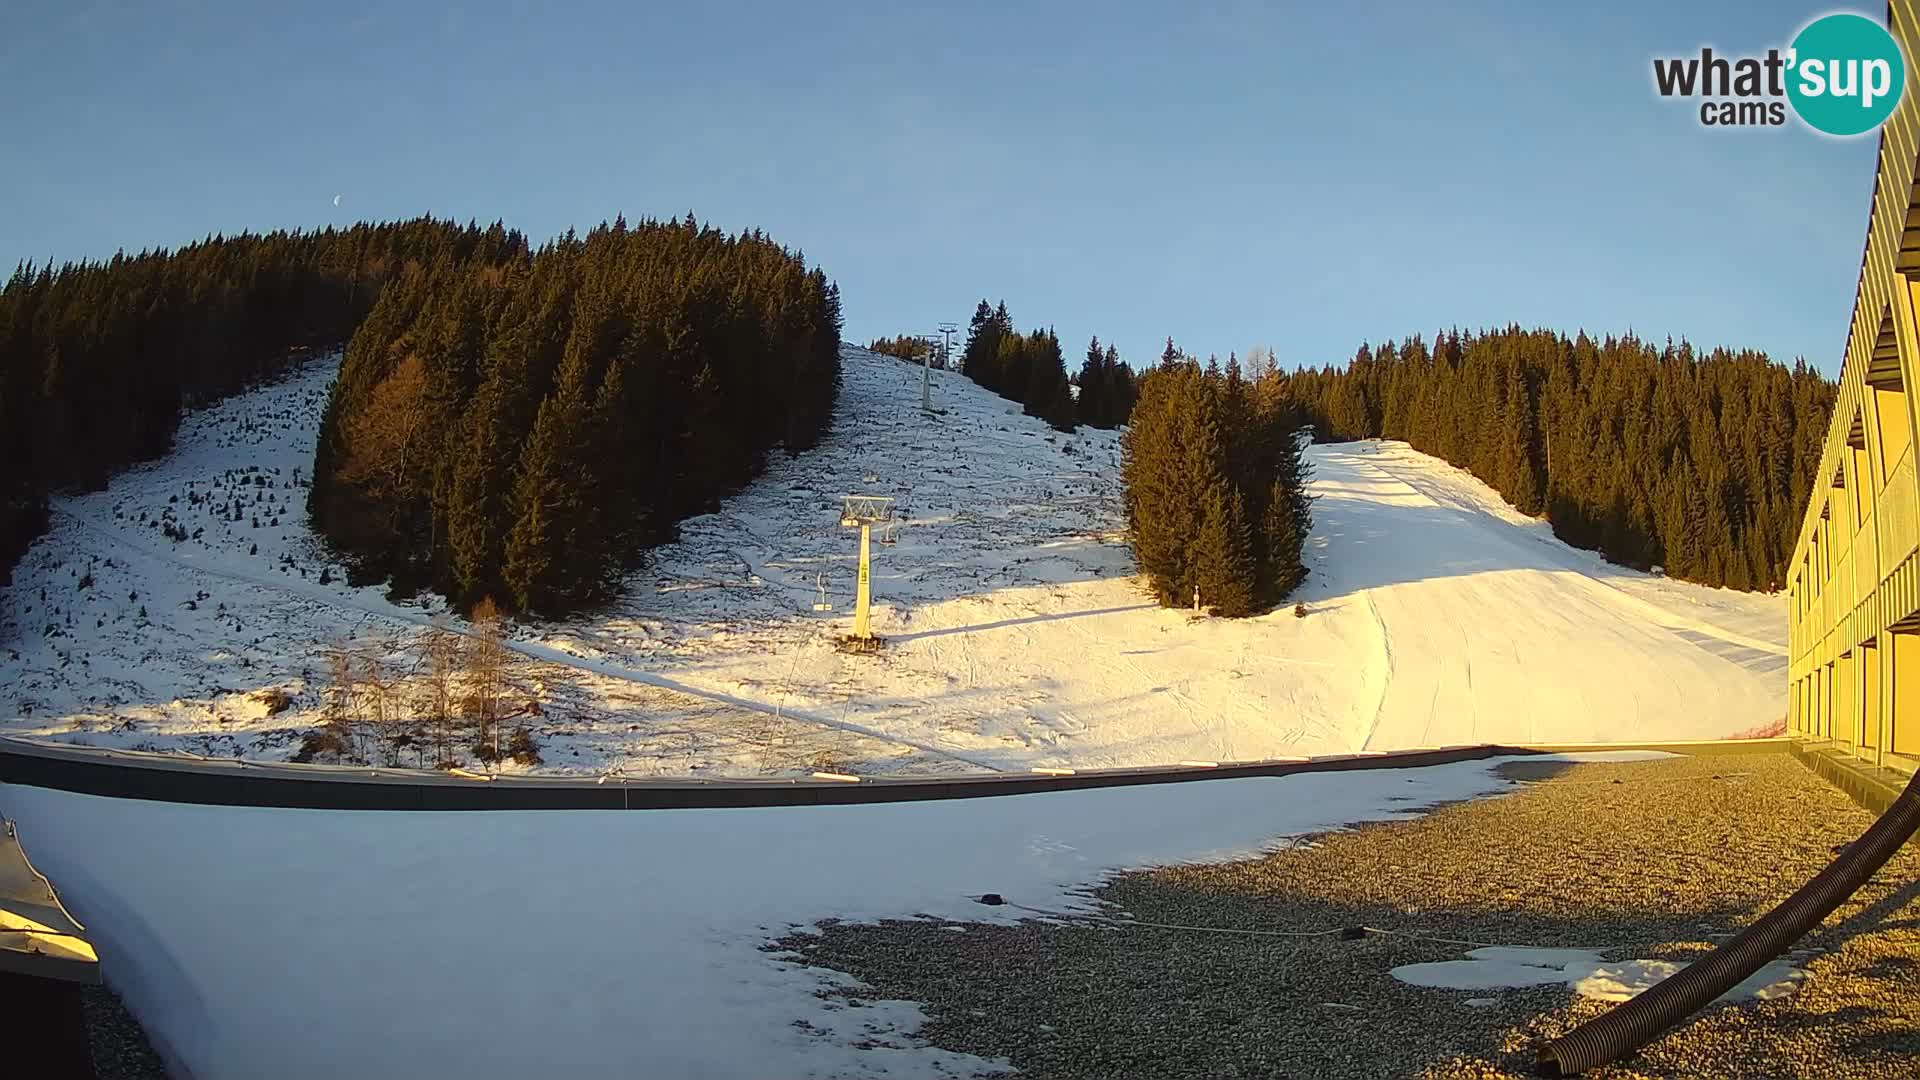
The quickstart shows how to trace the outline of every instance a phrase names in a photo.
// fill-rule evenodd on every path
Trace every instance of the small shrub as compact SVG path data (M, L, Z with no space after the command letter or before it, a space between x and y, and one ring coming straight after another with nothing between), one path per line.
M290 707L293 702L293 696L285 690L280 688L269 688L257 692L254 696L255 700L264 705L268 716L277 715Z
M509 754L516 763L528 766L540 764L542 760L531 731L525 725L516 728L511 737L508 749Z
M1297 603L1294 607L1294 615L1298 618L1304 618L1308 613L1308 609L1304 603Z
M322 757L340 758L347 754L348 743L343 733L330 723L308 733L303 739L300 749L294 754L291 760L303 763Z

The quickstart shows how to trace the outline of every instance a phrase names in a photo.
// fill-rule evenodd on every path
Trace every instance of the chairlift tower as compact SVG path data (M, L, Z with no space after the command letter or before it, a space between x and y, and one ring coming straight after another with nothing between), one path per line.
M944 322L938 327L941 338L941 357L943 370L952 370L951 353L952 336L958 328L956 323ZM925 376L923 372L923 396L922 407L924 411L932 412L929 395L924 382ZM931 337L928 344L931 346Z
M877 523L886 523L892 519L892 497L868 495L847 495L843 497L841 526L860 528L860 539L854 629L850 639L856 647L872 647L876 641L870 628L870 610L871 526Z
M932 412L930 397L930 372L934 343L932 335L924 335L919 339L924 347L923 356L922 396L921 407L924 412Z
M944 322L939 325L939 330L942 337L942 352L943 370L953 370L951 345L953 336L958 332L958 324L953 322Z

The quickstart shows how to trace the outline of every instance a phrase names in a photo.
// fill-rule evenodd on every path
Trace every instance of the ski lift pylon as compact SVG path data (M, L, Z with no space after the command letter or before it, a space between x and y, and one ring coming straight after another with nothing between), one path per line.
M844 495L840 523L846 527L887 522L891 517L892 496L854 495Z

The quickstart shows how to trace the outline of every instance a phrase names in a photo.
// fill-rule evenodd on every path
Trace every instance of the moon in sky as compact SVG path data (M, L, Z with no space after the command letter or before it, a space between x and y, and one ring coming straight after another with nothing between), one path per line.
M340 206L343 197L339 194L335 194L332 198L332 205L336 207Z

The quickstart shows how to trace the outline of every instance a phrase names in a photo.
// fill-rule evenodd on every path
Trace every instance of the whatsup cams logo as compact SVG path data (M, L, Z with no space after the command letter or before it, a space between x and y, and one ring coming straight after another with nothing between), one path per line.
M1903 97L1907 76L1906 62L1897 42L1882 23L1855 13L1834 13L1817 18L1801 29L1786 49L1772 48L1763 56L1727 57L1703 47L1697 56L1655 58L1652 63L1655 88L1662 98L1698 99L1699 122L1706 127L1783 126L1790 112L1815 130L1833 136L1855 136L1879 129Z

